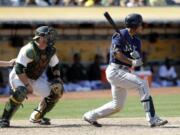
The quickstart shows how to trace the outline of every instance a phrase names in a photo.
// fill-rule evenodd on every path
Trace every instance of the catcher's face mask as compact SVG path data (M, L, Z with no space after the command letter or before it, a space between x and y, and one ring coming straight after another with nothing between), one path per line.
M41 26L43 27L39 27L36 31L35 36L33 39L36 39L42 36L43 37L47 39L47 44L51 46L53 46L55 44L57 37L57 32L54 28L47 26Z
M47 38L48 45L52 45L52 47L55 43L57 39L57 31L54 29L50 27L48 32L49 33L45 34L45 38Z

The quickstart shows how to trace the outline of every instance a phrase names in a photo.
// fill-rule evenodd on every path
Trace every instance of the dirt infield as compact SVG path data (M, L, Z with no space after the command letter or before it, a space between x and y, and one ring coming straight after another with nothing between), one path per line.
M10 128L0 129L0 134L3 135L55 135L130 135L128 134L137 135L180 135L180 118L168 118L169 122L170 120L171 122L163 127L150 128L147 124L143 118L106 118L99 121L103 124L103 127L99 128L94 127L92 126L80 119L66 119L52 120L52 125L48 126L44 126L34 125L30 123L26 120L20 120L12 121L12 125L14 125Z
M180 135L180 117L167 118L167 120L171 122L166 125L167 126L162 127L152 128L148 127L148 123L146 122L144 118L107 118L99 120L99 122L103 124L103 128L96 128L90 125L81 119L53 119L52 121L52 125L48 126L41 126L34 124L29 123L28 120L13 120L11 123L12 127L10 128L0 129L0 135L38 135L36 134L43 135L130 135L128 134L137 135ZM71 99L94 98L98 98L111 97L111 93L109 89L105 91L82 92L77 92L65 93L63 98L66 99ZM157 95L180 94L180 88L162 88L160 89L152 89L151 91L152 95ZM127 93L131 96L133 96L138 95L137 92L132 90ZM36 99L40 97L29 95L29 97L28 101L32 101ZM1 97L0 102L3 102L7 101L7 97Z

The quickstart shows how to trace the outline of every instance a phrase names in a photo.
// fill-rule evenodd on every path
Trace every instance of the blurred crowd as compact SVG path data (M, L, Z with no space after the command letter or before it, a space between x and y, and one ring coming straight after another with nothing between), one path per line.
M151 73L152 80L151 85L153 87L165 87L180 86L180 82L178 72L179 74L179 68L178 64L174 64L174 61L172 59L166 58L164 58L166 59L162 62L158 64L146 64L146 61L143 62L143 66L138 70L143 71L150 71Z
M115 6L130 7L134 7L151 6L165 6L180 5L180 0L0 0L0 6L40 6L44 7L49 6L83 6L87 7L96 6Z
M70 64L61 63L61 77L64 83L65 91L87 91L110 88L110 87L109 83L105 79L105 70L107 65L104 61L103 57L97 53L94 57L94 58L93 62L87 65L83 64L81 60L81 56L80 53L75 53L73 56L73 62ZM144 63L143 67L135 70L138 71L142 71L140 72L148 71L152 73L151 76L152 78L151 87L163 87L176 86L180 86L180 81L178 76L178 72L176 71L177 67L175 68L174 63L173 65L173 60L166 58L163 63L153 65L151 64L147 64L145 56ZM8 84L8 75L7 71L9 71L10 70L6 68L2 68L1 70L0 68L0 95L9 95L11 91ZM48 75L48 71L47 69L47 73ZM108 55L107 58L108 60Z
M71 65L63 64L62 63L61 71L62 75L61 77L65 83L65 85L64 86L66 91L87 91L91 90L104 89L105 87L105 86L101 80L102 78L101 66L103 63L102 56L97 54L94 57L94 61L88 65L86 67L82 62L80 53L75 53L73 56L73 61Z

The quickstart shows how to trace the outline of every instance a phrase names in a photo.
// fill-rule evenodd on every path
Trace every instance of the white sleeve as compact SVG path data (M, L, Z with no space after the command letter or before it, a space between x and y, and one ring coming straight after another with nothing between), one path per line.
M165 70L165 66L163 65L164 66L160 66L159 72L159 76L162 77L166 77L166 72L168 71Z
M27 64L32 61L31 59L27 57L25 48L23 47L20 51L16 60L16 62L21 64L26 67L27 67Z
M176 72L174 67L171 67L171 74L173 78L176 78L177 76Z
M49 63L49 66L53 67L57 64L59 63L59 59L58 59L57 55L53 55Z

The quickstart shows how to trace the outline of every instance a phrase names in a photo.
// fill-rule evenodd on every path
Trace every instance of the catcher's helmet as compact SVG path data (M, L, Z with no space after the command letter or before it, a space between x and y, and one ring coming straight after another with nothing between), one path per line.
M54 45L55 44L56 36L57 38L57 33L54 28L47 26L40 26L42 27L38 27L35 31L35 36L32 38L35 40L42 36L42 37L46 37L48 41L48 45Z
M143 19L141 15L140 14L132 13L134 14L130 14L126 16L125 20L125 24L127 28L134 28L142 25L143 23Z

